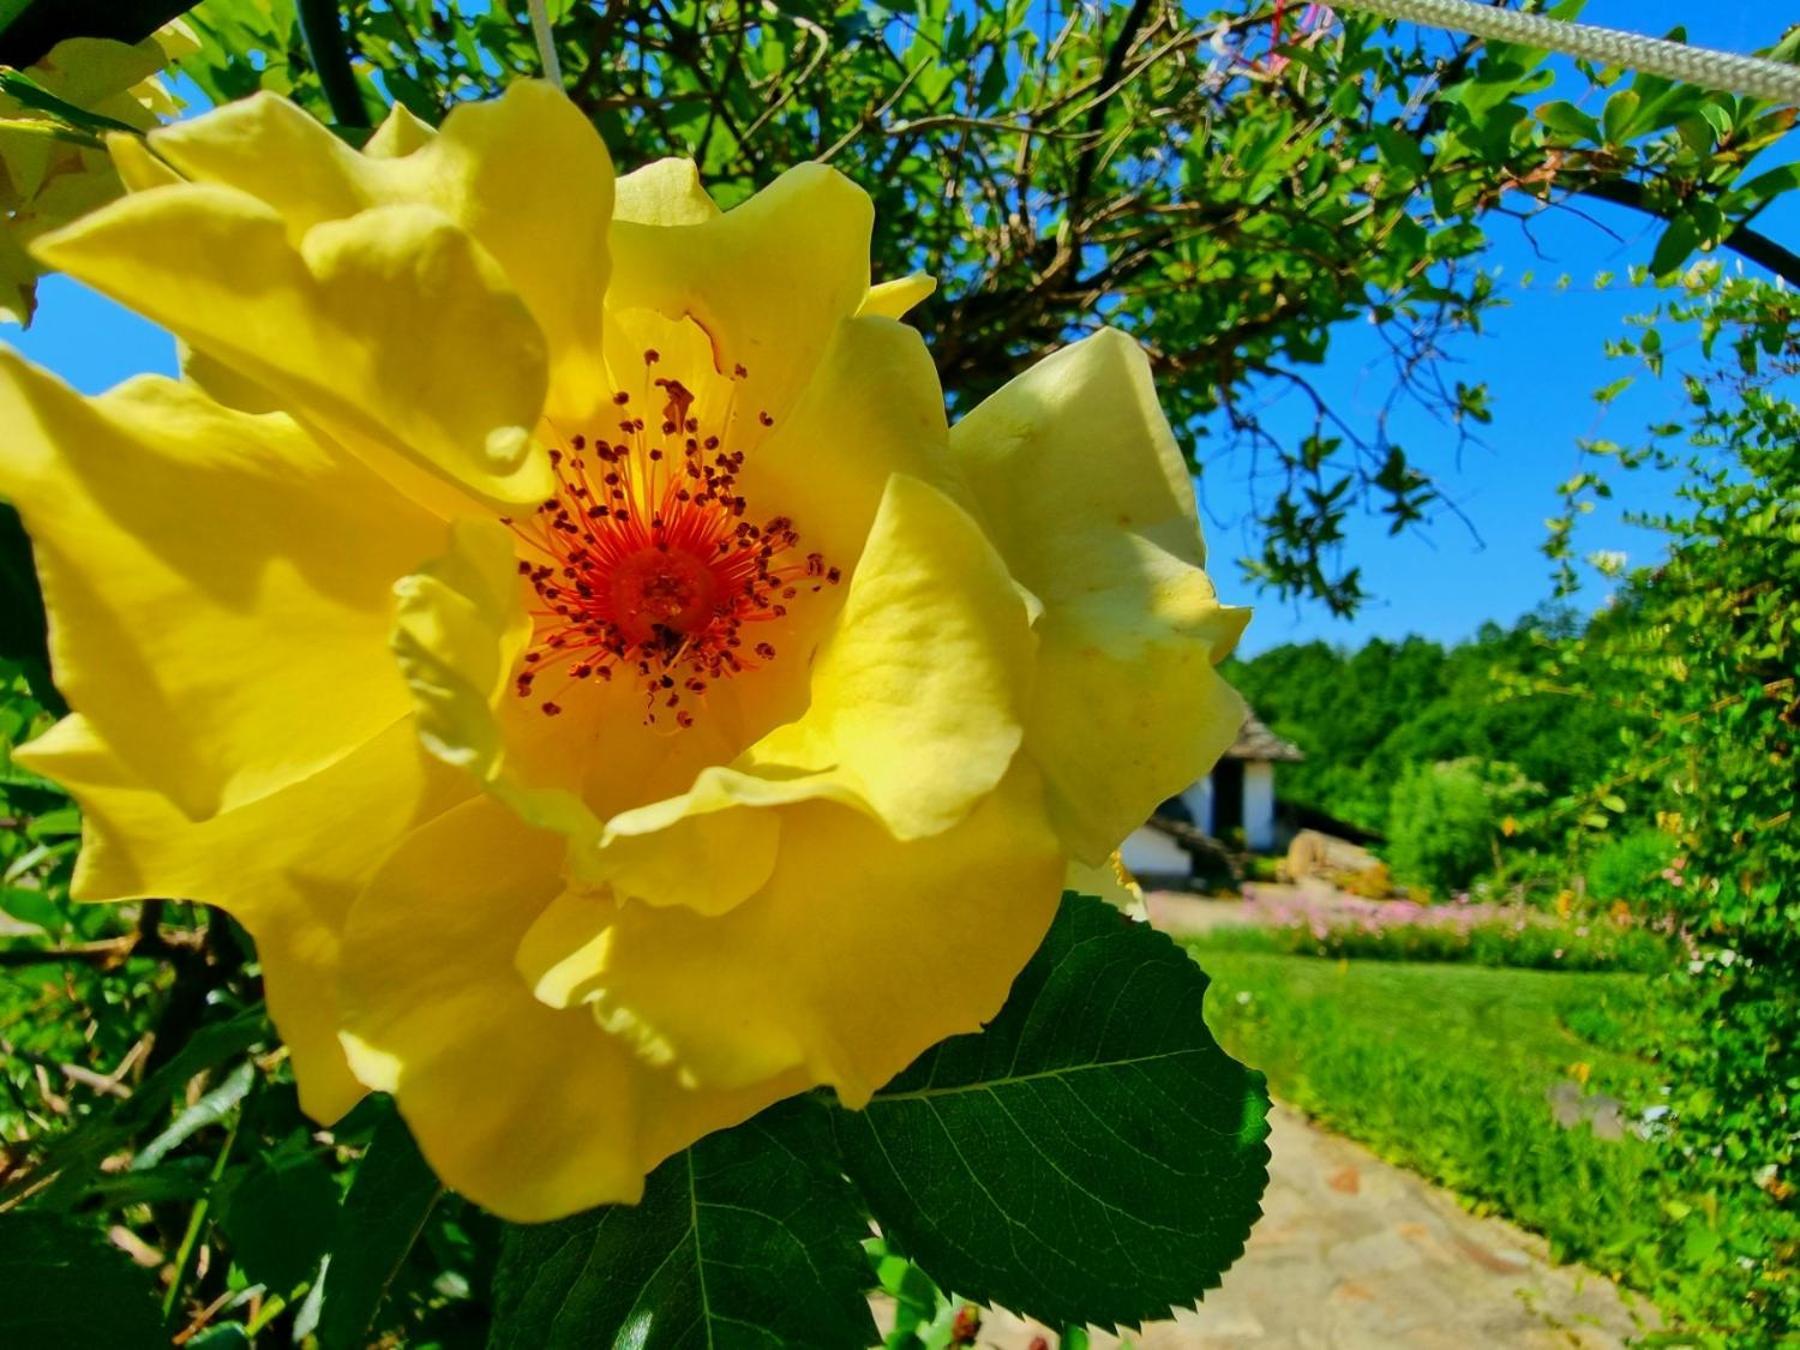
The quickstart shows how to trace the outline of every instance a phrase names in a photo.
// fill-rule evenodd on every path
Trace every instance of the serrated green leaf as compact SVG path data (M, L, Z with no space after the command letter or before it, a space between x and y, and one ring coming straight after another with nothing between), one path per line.
M332 1261L324 1281L319 1330L322 1345L360 1345L370 1343L387 1293L444 1190L422 1157L399 1114L391 1112L377 1127L343 1205L332 1244Z
M62 1350L97 1350L166 1344L157 1312L151 1273L135 1266L124 1253L108 1245L98 1232L47 1214L14 1212L0 1215L0 1315L0 1345L23 1347L55 1346Z
M872 1276L860 1245L869 1230L853 1191L830 1165L830 1137L818 1102L803 1098L779 1105L745 1124L709 1137L655 1169L638 1206L605 1206L554 1224L507 1227L494 1283L495 1315L490 1346L541 1349L627 1344L642 1350L724 1346L813 1347L828 1350L874 1345L878 1336L865 1299Z
M1242 1252L1267 1179L1267 1096L1260 1076L1227 1057L1201 1018L1207 977L1169 938L1091 898L1071 895L995 1021L981 1034L953 1038L928 1052L860 1112L838 1112L837 1129L845 1163L880 1224L943 1289L1059 1324L1133 1324L1194 1304Z

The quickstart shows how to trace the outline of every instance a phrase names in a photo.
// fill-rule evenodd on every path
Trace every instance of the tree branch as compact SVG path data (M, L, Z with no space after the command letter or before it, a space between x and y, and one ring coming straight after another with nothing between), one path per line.
M1800 286L1800 256L1772 239L1741 224L1720 240L1721 245L1758 264L1793 285ZM1668 218L1651 203L1650 194L1642 184L1629 180L1613 179L1593 182L1573 189L1576 194L1612 203L1663 220Z

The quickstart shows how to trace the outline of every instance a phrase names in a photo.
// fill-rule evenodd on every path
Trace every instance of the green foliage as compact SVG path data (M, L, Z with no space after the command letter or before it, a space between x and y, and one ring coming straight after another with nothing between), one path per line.
M1698 331L1701 358L1730 357L1730 363L1682 373L1686 415L1656 428L1644 447L1591 442L1597 470L1610 460L1628 469L1648 464L1682 474L1682 507L1651 521L1669 540L1667 560L1631 576L1619 603L1566 657L1568 673L1635 706L1641 731L1627 738L1606 780L1570 805L1589 829L1608 825L1607 813L1583 810L1584 800L1635 806L1638 818L1656 821L1674 855L1662 879L1638 895L1639 903L1681 924L1701 943L1701 954L1668 982L1669 1002L1699 1014L1665 1051L1685 1090L1675 1107L1667 1166L1685 1177L1701 1205L1732 1213L1739 1221L1726 1236L1688 1252L1715 1290L1710 1323L1722 1338L1748 1331L1800 1333L1800 1217L1793 1210L1800 1142L1800 826L1793 817L1800 772L1800 456L1800 410L1790 394L1800 355L1792 293L1712 271L1691 277L1685 295L1639 323L1640 335L1617 348L1658 374L1664 370L1663 323ZM1607 484L1595 470L1569 488L1572 508ZM1568 567L1571 541L1566 528L1552 534L1551 554Z
M1624 717L1602 701L1528 683L1578 628L1569 613L1551 610L1528 616L1509 629L1486 623L1471 641L1449 648L1415 636L1396 643L1376 638L1352 653L1318 642L1276 647L1248 661L1231 662L1225 672L1266 722L1307 752L1306 762L1281 767L1281 799L1287 803L1321 811L1366 830L1385 832L1395 784L1418 766L1456 760L1516 766L1517 776L1553 799L1597 778L1606 767ZM1543 842L1544 837L1518 834L1505 841L1508 848ZM1502 812L1522 808L1532 800L1529 794L1504 802Z
M846 1164L881 1227L943 1286L975 1301L1008 1307L1051 1323L1136 1323L1193 1303L1241 1253L1266 1179L1266 1099L1259 1077L1226 1057L1208 1035L1200 1012L1207 981L1167 938L1093 900L1068 901L998 1017L980 1035L952 1038L926 1054L858 1112L839 1115L837 1129Z
M1466 760L1413 766L1406 771L1393 788L1387 821L1388 859L1398 881L1422 885L1441 895L1467 887L1480 873L1495 866L1501 812L1479 767Z
M640 1205L603 1207L551 1225L508 1227L496 1275L493 1347L582 1347L600 1343L631 1344L654 1350L715 1344L819 1347L868 1346L878 1339L864 1294L871 1274L860 1245L869 1227L855 1192L833 1168L828 1121L819 1102L805 1098L768 1111L744 1126L712 1136L660 1166L648 1179Z
M1668 835L1652 830L1638 830L1603 842L1588 858L1584 872L1589 896L1600 901L1638 902L1648 897L1675 856L1674 842Z

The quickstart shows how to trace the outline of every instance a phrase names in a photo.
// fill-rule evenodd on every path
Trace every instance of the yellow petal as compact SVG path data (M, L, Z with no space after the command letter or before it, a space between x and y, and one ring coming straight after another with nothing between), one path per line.
M572 418L590 415L610 396L602 365L602 305L608 274L607 234L613 211L613 175L609 156L596 131L566 97L542 81L517 81L500 98L456 107L434 137L406 114L392 113L366 155L355 152L291 103L264 93L195 119L160 129L151 137L155 150L193 180L223 184L251 194L278 211L296 241L317 225L381 205L420 204L437 208L490 254L530 310L548 347L550 366L549 414Z
M410 711L410 700L385 648L393 583L418 559L442 548L443 529L355 461L321 446L283 416L250 416L221 407L187 385L146 377L89 401L9 353L0 353L0 420L9 430L8 453L0 459L0 489L18 504L32 537L51 619L51 649L58 685L134 772L196 820L256 800L336 762Z
M1203 775L1236 735L1243 706L1212 668L1235 644L1248 612L1221 607L1201 566L1204 556L1191 482L1157 403L1146 359L1130 339L1109 329L1042 361L994 395L951 430L951 450L1011 571L1041 602L1039 666L1025 744L1051 785L1054 820L1073 853L1092 864L1102 861L1159 803Z
M363 147L363 153L370 158L385 159L401 158L411 154L429 144L436 135L436 129L413 114L404 104L396 102L391 107L387 116Z
M638 224L667 226L704 224L721 214L718 207L701 185L697 166L690 159L666 158L651 163L619 178L616 184L614 220Z
M255 938L271 1015L289 1048L304 1110L325 1124L339 1117L364 1093L350 1073L338 1041L339 1020L335 986L340 935L350 904L382 856L411 826L444 810L467 785L423 757L408 723L398 722L325 771L248 805L193 824L132 774L81 716L75 714L17 753L20 762L68 787L83 809L83 846L72 887L78 899L93 901L179 896L218 905L241 920Z
M479 495L498 502L539 499L552 489L548 465L528 441L542 405L545 376L541 338L529 315L484 252L440 213L423 206L391 206L315 226L294 249L280 215L247 194L211 186L187 185L137 193L37 243L39 256L162 324L281 397L289 410L354 446L369 446L440 471Z
M948 437L942 392L929 354L916 330L883 318L854 318L838 322L797 404L747 456L739 478L744 492L752 502L767 503L793 519L807 549L817 549L847 573L855 567L891 474L930 479L943 456Z
M115 168L128 191L136 192L158 187L176 185L183 181L180 175L150 149L144 138L121 132L107 134L105 142Z
M874 285L870 289L858 311L859 316L882 317L897 320L936 291L937 280L929 274L918 273Z
M917 479L892 476L834 631L813 662L810 708L799 722L773 732L749 752L751 762L810 770L832 769L902 841L940 832L958 821L1002 779L1022 739L1021 720L1031 672L1032 640L1027 612L1001 560L971 517L941 493Z
M805 1085L795 1074L732 1091L687 1089L598 1027L587 1009L555 1010L537 1000L513 968L513 954L533 918L560 893L561 839L534 830L491 798L477 798L411 836L370 883L350 915L341 974L350 1061L366 1083L393 1093L426 1158L446 1183L507 1220L540 1222L603 1203L637 1200L646 1171L708 1132L732 1125Z
M749 373L742 386L749 405L780 420L809 379L841 319L852 317L868 292L872 207L867 195L836 172L819 165L802 165L788 172L739 207L702 223L668 226L614 220L611 236L614 264L608 307L653 309L672 319L691 316L713 337L722 371L742 364Z
M744 1086L799 1070L812 1082L831 1084L853 1108L939 1038L975 1029L1000 1008L1012 981L1047 929L1060 895L1065 861L1044 819L1040 782L1022 765L962 823L939 835L903 844L865 814L825 801L781 807L781 840L775 869L763 891L725 914L711 918L687 909L587 901L585 913L564 911L560 945L584 952L588 969L558 971L564 993L590 1000L602 1025L640 1046L652 1062L667 1061L684 1081L720 1088Z

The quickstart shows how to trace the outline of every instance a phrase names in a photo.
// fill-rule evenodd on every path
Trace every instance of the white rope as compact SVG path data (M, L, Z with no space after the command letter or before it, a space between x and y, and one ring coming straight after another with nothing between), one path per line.
M527 0L529 17L544 77L558 88L563 87L563 77L544 0Z
M1555 50L1578 58L1662 76L1707 89L1740 93L1787 104L1800 104L1800 68L1764 58L1737 54L1486 5L1469 0L1333 0L1337 4L1388 18L1461 31L1484 38Z

